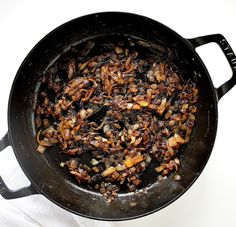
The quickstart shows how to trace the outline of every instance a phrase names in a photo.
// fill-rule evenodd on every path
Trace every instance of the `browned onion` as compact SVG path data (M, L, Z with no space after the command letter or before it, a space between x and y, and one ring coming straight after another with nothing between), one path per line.
M57 146L69 160L61 163L61 167L66 167L71 174L76 178L79 184L86 184L103 194L109 203L117 197L117 192L122 188L129 191L134 191L142 187L143 178L147 169L155 163L156 167L152 169L156 174L159 181L174 172L174 180L182 180L178 172L181 167L181 161L178 156L180 148L189 141L196 121L198 90L196 82L191 74L187 80L175 64L166 59L164 53L170 51L170 48L163 47L158 44L152 44L147 41L129 38L128 41L122 41L115 43L105 43L104 47L92 41L88 41L75 52L70 51L61 56L55 63L42 77L42 85L36 107L35 120L37 131L38 152L42 153L53 146ZM83 157L84 153L92 158L85 163ZM101 48L97 55L91 50Z

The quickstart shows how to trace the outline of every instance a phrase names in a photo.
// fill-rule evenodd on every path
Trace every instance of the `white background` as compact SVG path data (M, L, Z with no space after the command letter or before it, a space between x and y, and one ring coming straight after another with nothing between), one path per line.
M123 0L63 1L0 0L0 126L0 137L7 133L7 104L12 82L21 63L27 54L36 43L50 31L59 25L71 19L87 14L102 11L126 11L145 15L165 24L184 37L189 38L216 33L222 33L236 52L236 31L235 27L236 17L236 4L234 0L195 1L185 0L171 1L145 0L141 1ZM236 226L236 192L236 150L235 146L236 142L235 134L236 122L236 86L219 101L219 120L218 131L214 148L209 161L201 176L185 194L175 202L157 213L135 220L123 222L109 223L113 226L120 226L139 227L143 226L158 227L180 227ZM72 217L77 221L70 221L69 213L55 206L40 195L9 201L3 200L0 196L0 226L80 226L86 226L94 226L98 223ZM226 81L232 73L219 48L214 43L198 49L209 71L216 87ZM28 183L16 162L11 148L7 148L0 153L0 174L11 188L18 188ZM103 227L106 223L100 223Z

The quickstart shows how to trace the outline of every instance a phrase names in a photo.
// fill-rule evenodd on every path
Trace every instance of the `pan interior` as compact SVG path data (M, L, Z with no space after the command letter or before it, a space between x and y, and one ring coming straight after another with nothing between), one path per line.
M94 37L90 39L84 40L77 44L72 45L69 49L54 59L48 66L45 75L47 76L49 72L57 71L60 67L58 74L60 79L68 82L67 73L67 64L68 59L78 59L78 63L83 63L91 59L95 56L97 56L114 48L116 44L124 45L124 49L127 47L131 51L138 51L140 59L155 59L155 62L159 62L174 63L180 70L185 69L180 72L183 80L186 81L189 79L189 75L186 69L186 66L181 65L177 66L180 63L176 48L172 48L172 50L163 44L151 43L146 40L140 40L138 37L106 35L108 36ZM70 157L62 152L59 146L54 146L46 150L44 157L52 168L58 168L59 163L63 163L67 161L71 158L74 158L78 156L72 156ZM142 184L141 189L151 185L157 181L157 174L154 170L154 168L161 164L153 159L145 173L141 176ZM53 89L48 89L47 86L39 81L34 94L35 104L40 98L40 92L47 92L49 100L55 100L55 93ZM93 167L90 162L93 157L91 152L89 150L79 156L79 162L88 166L91 168ZM73 183L78 185L78 182L72 177L67 168L61 168L61 173ZM106 111L99 111L96 115L96 120L93 116L93 120L99 124L99 123L106 113ZM32 120L33 133L36 137L37 132L36 131L35 121ZM79 187L90 190L94 190L93 186L88 189L82 181ZM127 193L128 191L126 187L121 187L120 193ZM145 72L138 76L145 82ZM159 120L165 120L164 115L159 116ZM35 110L32 113L32 119L35 119ZM182 152L179 152L178 157L183 158ZM75 103L75 108L79 109L78 103ZM191 76L197 81L195 74ZM185 146L183 146L181 150L184 150ZM142 45L138 45L139 41ZM146 74L149 69L147 67Z

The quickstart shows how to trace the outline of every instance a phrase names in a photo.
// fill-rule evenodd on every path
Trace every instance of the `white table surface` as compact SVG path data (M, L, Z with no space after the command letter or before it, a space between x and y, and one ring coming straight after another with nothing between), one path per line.
M184 37L188 38L217 33L223 34L236 52L236 0L195 1L187 0L170 1L148 0L140 1L130 0L109 1L102 0L86 1L76 0L58 1L0 0L0 126L0 137L7 133L7 109L8 97L15 74L26 55L37 42L50 31L59 25L71 19L87 14L102 11L126 11L145 15L165 24ZM143 226L156 227L200 227L209 227L236 226L236 192L236 150L235 146L236 140L235 134L236 122L236 86L219 101L219 119L218 130L214 148L208 163L200 177L188 191L178 200L162 210L146 217L124 222L95 222L87 219L74 216L53 204L41 195L37 195L10 201L4 200L0 195L0 226L110 226L139 227ZM214 43L200 48L199 53L203 59L210 73L216 88L228 79L232 73L219 48ZM13 189L19 188L29 183L15 159L12 149L9 147L0 153L0 174L4 179L9 187Z

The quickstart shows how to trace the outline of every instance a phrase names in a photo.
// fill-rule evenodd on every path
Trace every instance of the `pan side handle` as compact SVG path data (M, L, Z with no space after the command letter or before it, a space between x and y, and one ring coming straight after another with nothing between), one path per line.
M1 176L0 177L0 194L6 199L12 199L19 198L31 195L36 194L38 193L32 185L32 184L26 187L16 190L10 190L6 185ZM10 142L9 138L8 133L0 140L0 151L4 150L6 147L10 146Z
M231 47L223 35L219 34L213 34L211 35L203 36L191 39L188 39L188 40L192 45L195 48L202 45L212 42L213 42L217 43L223 52L228 61L233 73L231 78L219 87L215 89L219 100L234 86L236 85L236 57Z
M8 132L0 141L0 151L4 150L4 149L10 145L8 136Z

